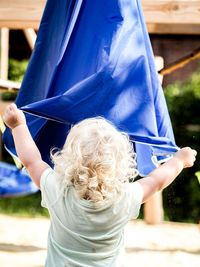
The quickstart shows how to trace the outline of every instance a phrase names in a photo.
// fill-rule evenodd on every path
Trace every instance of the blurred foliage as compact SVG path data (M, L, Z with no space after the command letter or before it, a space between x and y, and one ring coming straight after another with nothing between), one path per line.
M196 175L199 182L200 184L200 171L196 172L195 175Z
M178 82L165 88L165 94L174 131L176 142L179 147L190 146L198 151L199 151L195 165L191 168L183 170L183 171L171 186L164 190L163 196L164 198L164 205L166 218L173 221L196 222L200 221L200 185L196 176L195 173L200 170L200 94L200 71L198 71L187 82L183 83Z
M10 91L6 91L1 94L1 99L4 101L15 101L15 100L17 96L17 92L16 91L8 90Z
M20 82L22 81L24 75L27 68L28 62L28 60L26 59L19 61L14 59L10 59L9 62L9 68L8 79L13 81Z
M28 61L27 59L20 61L14 59L10 59L9 62L9 68L8 79L12 81L21 82L24 76L26 69L27 69ZM7 101L13 101L16 99L17 95L17 91L9 90L10 91L3 92L1 95L2 100Z

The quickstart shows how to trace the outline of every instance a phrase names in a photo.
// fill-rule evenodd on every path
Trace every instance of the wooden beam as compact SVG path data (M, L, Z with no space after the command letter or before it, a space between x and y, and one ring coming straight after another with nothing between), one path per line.
M45 6L46 0L0 0L0 27L7 27L13 29L22 29L31 28L38 29L42 15Z
M3 153L2 148L3 148L2 135L1 130L0 133L0 160L1 162L3 158L3 154L2 156Z
M14 20L8 19L10 20L0 20L0 28L4 27L8 27L10 29L14 29L14 30L18 29L22 30L20 29L32 28L36 30L39 28L40 21L38 20L28 20L30 21L24 20L25 21L21 20Z
M155 56L154 58L157 71L159 72L160 70L164 68L164 58L160 56ZM162 85L163 79L163 75L161 74L159 74L159 80Z
M0 89L10 89L19 90L21 86L21 83L8 80L2 79L0 79Z
M35 30L31 28L27 28L29 29L24 29L23 31L30 47L32 50L33 50L35 43L37 35L36 34Z
M3 146L2 135L5 129L5 126L2 119L1 115L1 113L2 115L5 108L4 104L0 99L0 161L2 161L3 157L3 152L2 154L3 150Z
M147 23L162 24L187 24L196 25L200 24L200 1L198 0L189 0L191 1L185 0L153 0L155 1L149 0L142 0L143 12L144 10L145 18Z
M159 34L164 35L162 34L183 35L200 35L200 24L196 25L188 24L163 24L147 23L147 26L149 34Z
M9 50L9 29L7 28L3 28L0 30L1 34L1 38L0 55L0 78L3 79L7 79L8 77L8 68Z
M153 0L155 1L147 0L141 0L145 18L147 24L148 30L150 34L200 34L200 0L173 0L175 1L169 0Z
M155 0L141 0L145 18L149 32L149 33L164 34L200 34L200 0ZM0 0L0 27L7 27L13 29L24 29L29 28L38 29L44 8L45 6L46 0Z
M198 59L200 59L200 48L199 48L195 50L190 54L178 60L164 68L160 70L159 69L159 74L164 76L165 75L169 74L178 69L183 67L192 61Z
M164 213L162 197L162 192L158 192L152 196L144 205L144 219L146 223L151 224L159 224L163 222L164 218ZM164 64L164 59L161 57L155 57L155 64L158 71L163 68ZM162 75L159 75L160 82L162 85L163 77Z
M0 31L1 42L0 49L0 78L2 78L7 79L8 75L8 66L9 48L9 30L6 28L2 28ZM2 139L2 135L1 131L0 132L0 162L2 159L2 150L3 144ZM0 130L2 130L4 130L3 127L3 123L1 120L1 116L0 118ZM2 106L1 104L0 108Z

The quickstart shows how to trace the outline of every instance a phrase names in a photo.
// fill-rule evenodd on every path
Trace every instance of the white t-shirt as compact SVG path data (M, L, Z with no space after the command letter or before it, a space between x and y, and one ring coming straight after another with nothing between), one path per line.
M66 189L64 193L59 189L54 171L50 168L45 170L41 177L42 206L48 208L50 215L51 225L49 231L47 257L45 267L116 267L121 266L119 258L121 252L123 248L124 227L130 219L134 219L138 216L143 196L143 191L141 185L137 182L127 184L124 192L118 200L114 202L108 201L98 206L86 200L81 199L77 197L74 187L70 186Z

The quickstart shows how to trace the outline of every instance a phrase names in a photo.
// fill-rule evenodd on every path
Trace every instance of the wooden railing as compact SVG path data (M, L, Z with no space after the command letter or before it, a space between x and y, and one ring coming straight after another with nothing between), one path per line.
M155 0L141 0L146 22L150 33L154 33L165 34L169 33L172 34L200 34L200 0ZM31 28L38 29L39 25L46 1L47 0L0 0L0 28L5 27L13 29L20 29Z
M148 27L149 33L170 34L200 34L200 1L198 0L153 0L155 1L149 0L141 0L143 8L145 19Z

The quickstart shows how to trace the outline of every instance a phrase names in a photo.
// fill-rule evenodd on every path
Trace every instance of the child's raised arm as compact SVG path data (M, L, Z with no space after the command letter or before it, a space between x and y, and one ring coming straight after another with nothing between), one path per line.
M31 136L27 126L26 123L25 117L22 111L19 110L15 104L10 104L6 109L3 116L3 119L6 125L11 129L14 140L15 145L17 154L22 163L25 167L29 173L32 179L37 186L40 187L40 179L42 172L50 166L44 162L41 157L41 155L36 145Z
M153 171L146 177L139 180L138 181L141 185L143 189L144 193L143 200L144 203L149 198L155 193L158 191L162 190L165 188L174 181L174 180L184 168L192 167L196 158L197 152L189 147L185 147L176 152L172 158L162 165Z

